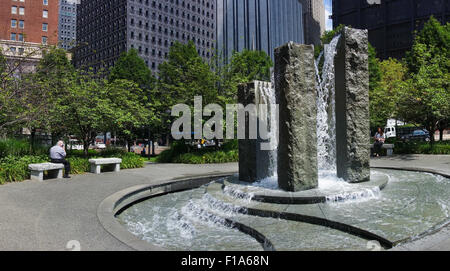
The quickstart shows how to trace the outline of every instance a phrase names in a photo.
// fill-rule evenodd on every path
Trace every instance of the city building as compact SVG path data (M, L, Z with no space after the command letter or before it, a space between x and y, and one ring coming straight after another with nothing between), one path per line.
M49 45L56 45L58 41L58 0L0 0L0 47L2 54L6 56L7 60L11 67L16 66L14 70L16 74L31 72L35 70L36 65L42 57L42 49Z
M305 44L312 44L317 45L321 43L320 39L325 31L326 27L325 9L324 0L300 0L303 7L303 18L304 28Z
M0 0L0 40L6 40L22 42L28 42L40 44L49 44L56 45L58 41L58 0Z
M299 43L304 43L303 20L302 16L303 12L302 4L297 0L217 0L217 43L218 53L222 55L225 59L229 59L234 51L242 51L243 49L258 50L264 51L273 58L275 48L287 42L292 41Z
M77 6L80 2L80 0L60 0L59 9L59 25L58 30L59 42L59 46L64 49L69 50L76 45L76 26Z
M334 27L342 24L361 29L368 29L369 33L369 41L375 47L380 58L385 59L390 57L397 58L403 58L406 52L411 49L413 40L413 31L422 29L424 24L432 15L442 23L449 22L450 16L450 1L446 0L379 0L380 4L368 4L375 1L359 0L350 1L346 0L333 0L333 23Z
M215 16L216 0L82 0L77 9L77 48L75 52L74 62L77 67L92 67L96 71L110 68L120 56L120 54L132 48L136 49L152 71L156 72L159 64L165 61L168 55L170 47L175 41L186 43L190 40L194 42L200 55L206 60L211 58L214 48L216 20Z

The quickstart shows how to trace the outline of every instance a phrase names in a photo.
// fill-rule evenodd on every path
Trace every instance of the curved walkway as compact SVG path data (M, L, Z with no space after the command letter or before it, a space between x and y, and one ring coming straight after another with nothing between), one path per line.
M104 173L100 175L88 174L72 176L70 180L47 180L41 183L36 181L27 181L19 183L12 183L0 186L0 250L66 250L67 243L73 240L70 244L79 242L82 250L99 251L133 250L109 234L102 226L97 217L97 208L104 199L114 193L132 186L144 184L158 184L168 182L172 179L211 174L236 173L238 168L236 163L219 165L184 165L150 164L143 169L125 170L118 173Z
M118 173L104 173L100 175L87 174L74 176L68 180L47 180L42 183L35 181L27 181L19 183L13 183L0 186L0 250L67 250L66 246L79 243L82 250L94 250L118 251L133 250L112 236L102 227L97 217L97 209L100 203L107 197L119 191L136 185L147 184L151 185L165 183L175 178L182 178L212 174L221 174L234 173L238 171L238 167L236 163L216 165L188 165L148 164L144 169L124 170ZM433 156L413 155L376 159L372 160L371 166L380 167L399 168L403 167L429 170L450 176L450 156ZM450 250L450 225L439 232L412 243L404 245L396 249L405 250Z

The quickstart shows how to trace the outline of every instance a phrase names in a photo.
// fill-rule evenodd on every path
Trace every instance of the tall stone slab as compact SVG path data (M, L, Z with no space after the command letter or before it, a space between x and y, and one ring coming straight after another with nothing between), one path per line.
M255 124L251 124L251 116L247 112L245 119L245 139L239 139L239 180L246 182L255 182L268 177L272 177L273 173L271 169L271 162L273 150L263 150L260 144L268 141L262 139L259 133L259 119L258 104L264 104L267 99L263 96L266 94L262 91L262 87L269 88L273 86L268 82L255 81L250 83L242 84L238 86L238 103L246 106L252 104L256 106ZM249 129L252 126L257 129L257 139L250 139Z
M314 60L314 47L310 45L303 45L295 44L291 42L275 50L275 89L280 112L279 119L278 174L279 187L284 190L293 192L311 189L318 187L317 133L316 129L317 121L317 87Z
M249 135L250 121L251 116L248 114L246 114L245 119L245 139L238 139L239 151L239 180L245 182L255 182L257 179L257 157L256 150L258 143L256 139L250 139ZM238 103L245 106L255 103L256 93L255 94L256 89L254 83L250 83L246 84L240 84L238 87Z
M370 137L369 114L369 85L368 42L368 34L367 30L361 30L345 27L342 32L338 46L335 61L336 105L336 139L337 161L337 173L338 177L352 183L364 182L370 180Z

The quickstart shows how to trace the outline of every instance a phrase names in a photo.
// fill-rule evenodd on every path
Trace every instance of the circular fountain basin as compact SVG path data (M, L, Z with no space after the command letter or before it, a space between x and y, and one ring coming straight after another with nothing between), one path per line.
M339 184L334 187L326 183L315 191L292 193L277 191L269 183L252 185L238 183L235 176L224 178L191 190L155 197L130 206L117 215L117 220L134 235L138 238L156 246L172 250L351 250L388 249L400 243L417 238L450 222L450 179L427 173L386 170L372 170L370 183L353 185ZM287 194L291 200L273 203L260 199L270 197L285 198ZM302 204L294 198L321 198L320 202Z

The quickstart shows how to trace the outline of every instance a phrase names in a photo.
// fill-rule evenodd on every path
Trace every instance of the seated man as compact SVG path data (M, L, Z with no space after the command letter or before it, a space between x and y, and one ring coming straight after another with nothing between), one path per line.
M50 154L51 162L53 163L57 163L64 164L65 169L64 172L64 178L70 178L69 173L70 175L70 163L65 159L66 157L66 153L64 147L64 142L62 141L58 141L57 145L53 146L50 150Z

